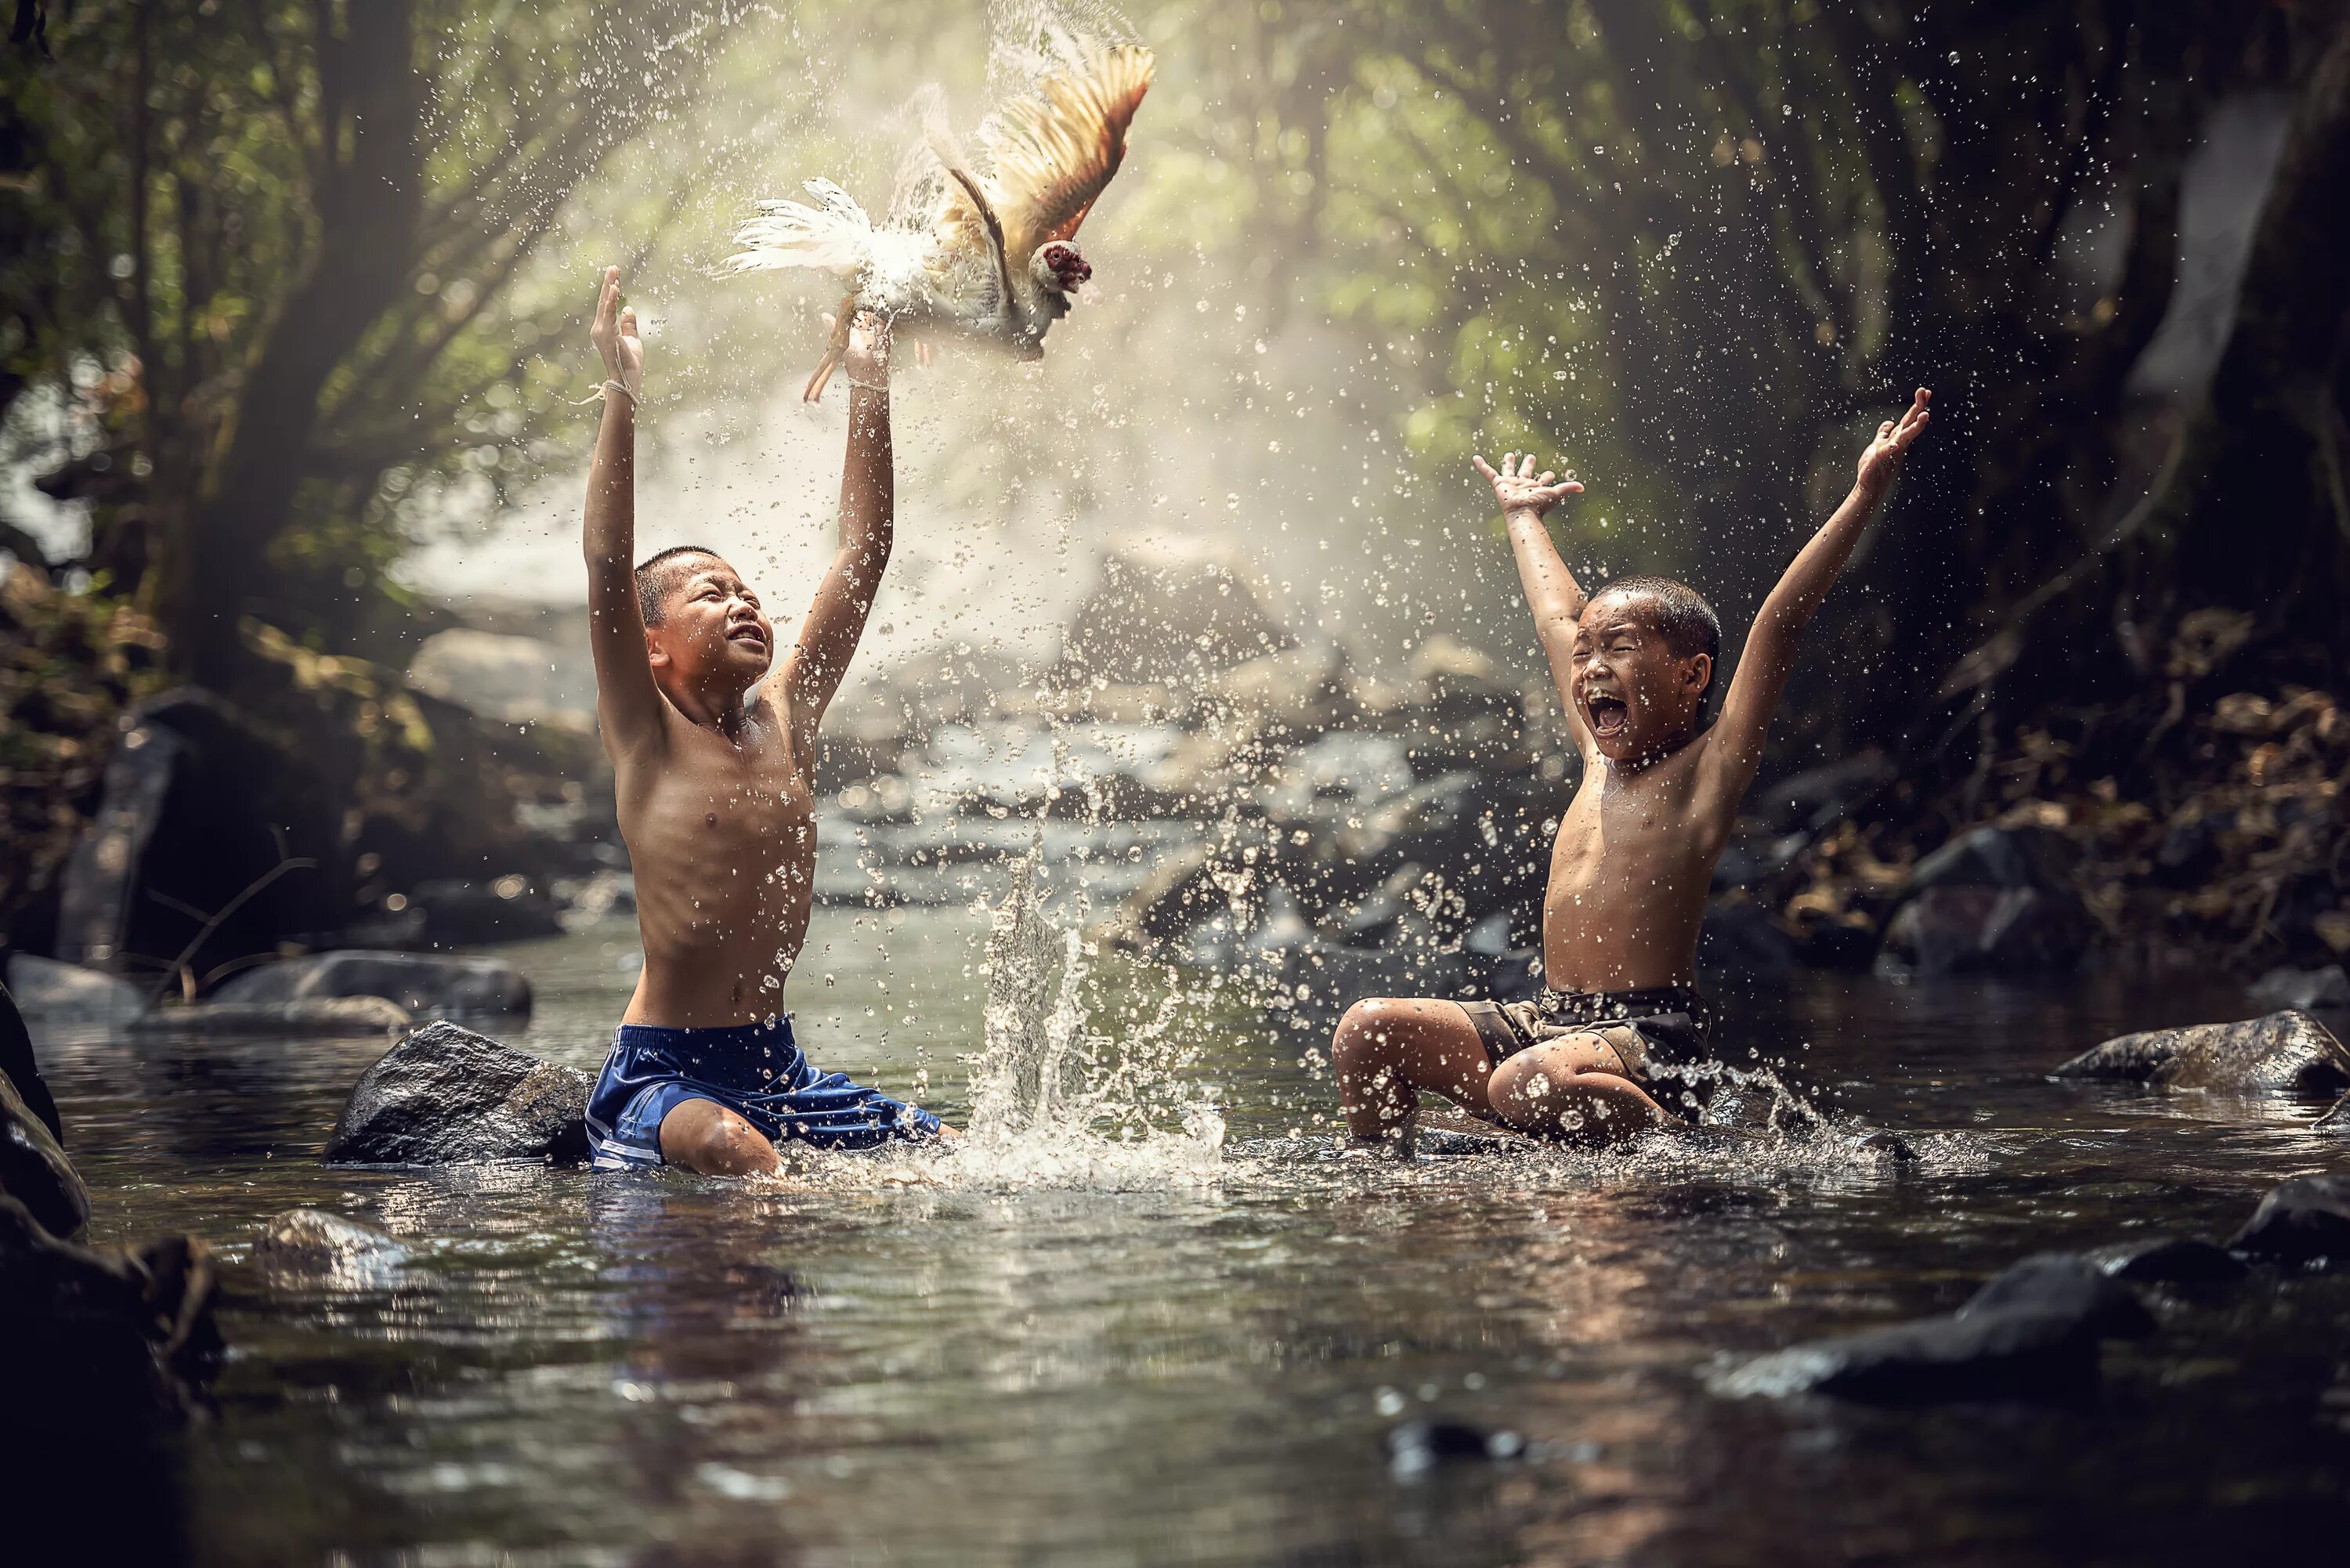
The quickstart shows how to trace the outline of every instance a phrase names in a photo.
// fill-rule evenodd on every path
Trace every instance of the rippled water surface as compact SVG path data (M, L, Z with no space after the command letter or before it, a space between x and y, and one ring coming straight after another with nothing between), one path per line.
M1330 1095L1290 1037L1204 992L1162 1016L1164 974L1097 969L1094 1029L1138 1017L1199 1054L1190 1076L1220 1104L1232 1143L1218 1159L1182 1137L1124 1150L1055 1133L980 1158L835 1159L765 1186L503 1166L411 1172L327 1169L316 1153L345 1093L381 1044L43 1040L43 1052L107 1241L192 1230L229 1262L219 1416L118 1490L157 1556L214 1562L827 1563L2147 1562L2241 1561L2257 1544L2350 1538L2350 1278L2263 1280L2212 1301L2158 1300L2159 1336L2106 1349L2104 1395L2088 1408L1960 1407L1925 1413L1717 1397L1707 1372L1807 1335L1947 1308L2020 1254L2167 1233L2223 1238L2278 1179L2350 1166L2350 1145L2308 1130L2318 1107L2049 1084L2046 1066L2124 1028L2248 1014L2239 992L2096 980L2052 990L1825 978L1729 993L1730 1040L1793 1063L1840 1114L1908 1131L1924 1158L1908 1172L1860 1153L1649 1148L1607 1159L1544 1153L1389 1165L1309 1158ZM983 915L935 909L819 916L794 999L810 1054L961 1117L983 1001ZM542 1001L522 1044L592 1069L633 977L634 930L618 925L516 950ZM396 1280L364 1289L271 1288L244 1263L254 1222L296 1203L329 1208L387 1228L417 1252ZM1380 1437L1413 1414L1522 1432L1525 1459L1395 1474Z

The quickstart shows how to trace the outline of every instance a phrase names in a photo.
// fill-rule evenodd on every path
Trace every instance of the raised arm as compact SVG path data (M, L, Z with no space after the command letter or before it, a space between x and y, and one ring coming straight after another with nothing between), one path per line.
M588 577L591 645L597 676L599 726L607 753L614 759L660 742L664 733L661 711L665 701L653 681L633 572L633 472L636 397L642 381L642 350L634 310L619 308L619 268L611 266L603 274L591 335L608 373L601 420L589 473L584 511L583 541Z
M1768 729L1782 697L1801 633L1835 584L1873 513L1892 483L1903 454L1929 424L1930 391L1920 387L1899 421L1885 421L1859 462L1856 485L1842 504L1798 554L1759 611L1724 700L1710 754L1732 798L1742 794L1758 769Z
M1584 488L1570 472L1560 481L1550 471L1535 475L1534 456L1506 453L1499 473L1480 456L1471 458L1476 470L1490 482L1502 509L1523 590L1571 731L1579 751L1588 752L1591 737L1574 700L1572 678L1574 647L1579 618L1587 597L1551 540L1544 520L1545 513L1568 495L1580 493Z
M844 363L851 384L837 551L821 583L782 675L789 697L794 756L812 768L816 728L860 640L894 540L893 456L888 384L888 334L886 326L859 324Z

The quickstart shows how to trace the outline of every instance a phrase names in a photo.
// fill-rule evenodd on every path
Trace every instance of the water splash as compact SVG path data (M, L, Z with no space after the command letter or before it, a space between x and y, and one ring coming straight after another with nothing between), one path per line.
M1084 989L1087 971L1083 890L1074 895L1071 920L1056 920L1042 879L1042 835L1013 866L1009 891L994 909L984 964L988 987L983 1049L968 1060L972 1115L963 1140L943 1154L937 1173L959 1185L1165 1186L1211 1183L1222 1179L1222 1119L1200 1086L1186 1076L1192 1054L1175 1043L1171 1026L1184 999L1170 992L1149 1022L1117 1036L1089 1032Z

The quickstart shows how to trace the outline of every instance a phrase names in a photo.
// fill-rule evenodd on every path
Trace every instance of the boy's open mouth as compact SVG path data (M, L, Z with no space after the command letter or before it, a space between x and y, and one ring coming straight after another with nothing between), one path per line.
M729 640L754 646L764 651L767 646L766 638L755 626L743 626L736 628L727 634Z
M1600 736L1610 736L1621 732L1628 723L1628 706L1622 698L1605 694L1592 694L1586 699L1594 732Z

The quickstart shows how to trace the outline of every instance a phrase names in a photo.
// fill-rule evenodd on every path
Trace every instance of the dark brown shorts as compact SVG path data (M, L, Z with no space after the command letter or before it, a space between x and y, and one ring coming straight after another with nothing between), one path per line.
M1669 1101L1682 1109L1696 1109L1711 1093L1711 1082L1701 1075L1659 1072L1689 1067L1707 1060L1713 1011L1706 998L1690 987L1674 986L1601 993L1564 992L1546 989L1534 1000L1519 1002L1462 1002L1494 1066L1534 1046L1574 1034L1595 1034L1613 1049L1633 1080L1656 1095L1660 1075L1677 1079Z

